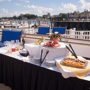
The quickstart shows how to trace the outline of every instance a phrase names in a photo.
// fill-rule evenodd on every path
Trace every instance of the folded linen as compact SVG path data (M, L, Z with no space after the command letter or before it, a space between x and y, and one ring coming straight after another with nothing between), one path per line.
M87 68L78 68L65 66L60 63L61 61L62 60L57 60L56 63L57 68L60 69L60 68L68 70L72 72L76 77L81 79L85 77L86 76L89 71L90 73L90 62L88 60L88 63L86 67ZM67 73L68 73L68 72L67 71Z

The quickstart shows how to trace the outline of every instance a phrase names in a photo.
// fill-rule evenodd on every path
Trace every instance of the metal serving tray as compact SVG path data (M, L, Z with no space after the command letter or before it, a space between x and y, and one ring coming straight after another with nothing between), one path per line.
M71 66L63 64L63 61L65 60L61 60L60 63L62 65L69 67L77 68L84 69L88 66L88 61L87 61L85 66L83 67L84 68L80 67Z

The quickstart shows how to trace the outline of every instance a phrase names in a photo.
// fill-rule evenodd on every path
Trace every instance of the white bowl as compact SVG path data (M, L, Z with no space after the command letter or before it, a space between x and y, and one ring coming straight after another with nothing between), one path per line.
M46 60L45 62L47 66L55 66L56 64L55 60Z
M40 56L34 56L33 59L34 62L38 64L40 63Z
M20 53L27 53L27 50L25 49L21 50L20 49Z

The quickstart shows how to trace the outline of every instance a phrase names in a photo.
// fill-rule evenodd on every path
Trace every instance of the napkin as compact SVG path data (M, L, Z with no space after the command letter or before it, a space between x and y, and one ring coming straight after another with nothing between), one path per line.
M86 67L87 68L77 68L73 67L65 66L60 63L61 61L62 60L57 60L56 65L59 70L60 68L68 70L72 72L76 77L81 79L85 77L90 70L90 62L88 60L88 63Z

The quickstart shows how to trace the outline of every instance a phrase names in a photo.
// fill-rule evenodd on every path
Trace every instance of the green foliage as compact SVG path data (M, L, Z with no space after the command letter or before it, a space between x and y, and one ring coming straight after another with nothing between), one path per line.
M31 14L22 14L24 15L19 15L24 18L31 19L37 18L37 15Z
M25 19L34 19L38 17L37 15L31 14L20 14L19 16L7 17L3 17L0 19L20 19L18 20Z
M62 36L58 33L54 33L50 35L49 36L50 40L55 39L55 38L59 40L61 40Z
M67 14L65 13L60 13L59 16L61 18L66 18L67 16Z
M14 16L11 18L16 19L19 17Z

